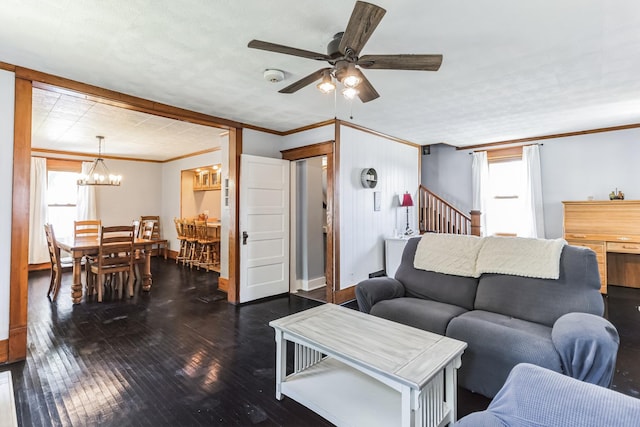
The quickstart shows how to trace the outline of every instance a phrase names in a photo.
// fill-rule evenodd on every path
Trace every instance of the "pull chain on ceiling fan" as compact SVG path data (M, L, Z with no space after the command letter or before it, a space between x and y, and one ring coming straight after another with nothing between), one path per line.
M406 54L378 55L365 55L360 58L359 54L386 13L385 9L375 5L357 0L345 31L336 34L327 47L327 54L314 52L258 40L251 40L247 47L327 62L332 66L322 68L284 88L278 92L283 93L293 93L319 80L318 89L326 94L335 90L334 78L344 86L343 93L347 98L352 99L356 96L364 103L374 100L380 96L372 85L359 68L370 69L413 70L424 71L438 71L442 62L442 55L438 54L428 55Z

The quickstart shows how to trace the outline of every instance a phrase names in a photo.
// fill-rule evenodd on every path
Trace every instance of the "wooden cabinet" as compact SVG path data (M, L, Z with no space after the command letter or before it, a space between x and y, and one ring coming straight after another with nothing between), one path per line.
M601 292L606 295L608 283L619 285L640 288L640 201L612 200L614 201L593 201L563 202L564 208L564 237L570 245L589 247L596 253L601 279Z
M220 165L215 165L211 168L202 168L198 170L194 171L193 191L199 191L220 190L221 186L221 169Z

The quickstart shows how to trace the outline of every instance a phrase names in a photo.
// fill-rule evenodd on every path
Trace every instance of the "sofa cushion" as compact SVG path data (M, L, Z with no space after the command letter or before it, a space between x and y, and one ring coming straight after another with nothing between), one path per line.
M462 365L458 372L460 386L492 398L503 385L511 369L518 363L527 362L553 370L557 372L563 372L560 357L551 339L551 327L495 313L477 310L461 314L450 321L446 331L446 336L467 342L468 346L462 357Z
M422 298L440 302L459 306L469 310L473 309L478 282L477 278L457 276L417 269L413 267L415 253L420 237L416 237L409 240L406 245L403 254L401 263L396 273L395 278L401 282L405 288L405 296L409 297Z
M499 274L483 274L479 280L474 309L499 313L550 326L561 316L570 312L585 312L602 316L604 310L604 306L600 291L600 282L597 262L595 253L587 248L572 246L564 246L560 260L560 277L556 280L514 276Z
M374 305L370 312L370 314L407 325L439 334L444 335L448 324L451 319L467 311L463 308L457 306L430 300L404 297L381 301Z

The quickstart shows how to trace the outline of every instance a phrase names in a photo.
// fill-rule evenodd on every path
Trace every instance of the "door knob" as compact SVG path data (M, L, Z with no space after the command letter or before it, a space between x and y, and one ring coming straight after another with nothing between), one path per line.
M247 244L248 234L246 231L243 231L242 234L242 239L243 245L245 245Z

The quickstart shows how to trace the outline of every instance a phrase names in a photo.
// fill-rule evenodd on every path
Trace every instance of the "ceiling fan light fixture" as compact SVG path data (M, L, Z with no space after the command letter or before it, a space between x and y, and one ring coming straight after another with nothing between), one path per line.
M327 94L333 92L335 89L335 85L332 80L330 73L331 72L325 71L323 75L322 81L317 85L317 88L323 93Z
M347 88L343 89L342 93L345 98L349 100L353 100L358 94L358 90L353 87L345 87Z

